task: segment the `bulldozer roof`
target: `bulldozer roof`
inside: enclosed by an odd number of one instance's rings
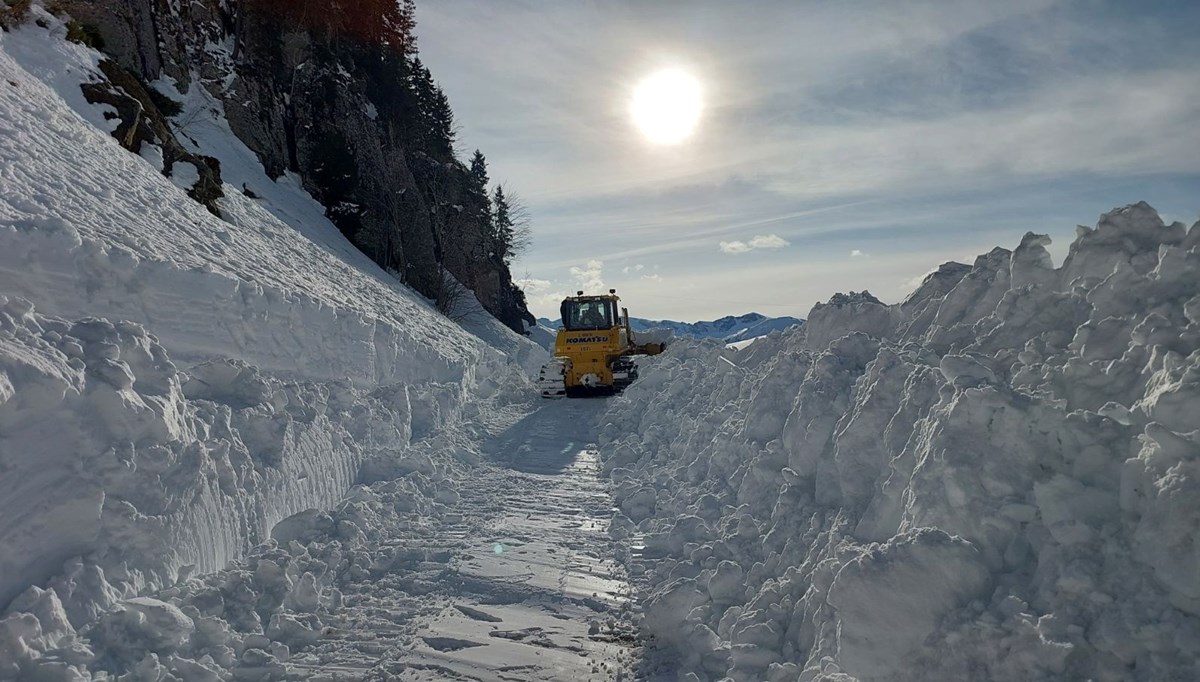
[[[612,295],[587,295],[583,296],[570,296],[565,300],[572,301],[582,301],[580,302],[603,300],[608,301],[615,300],[619,300],[619,297]]]
[[[584,295],[582,291],[577,292],[576,296],[569,296],[563,301],[594,301],[598,300],[613,301],[621,299],[616,293],[615,290],[611,290],[606,294]]]

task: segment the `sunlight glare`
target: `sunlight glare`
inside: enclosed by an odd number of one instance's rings
[[[643,79],[634,90],[630,111],[634,123],[647,139],[658,144],[676,144],[688,138],[694,131],[699,121],[702,108],[701,88],[698,79],[682,69],[672,68],[658,71]]]

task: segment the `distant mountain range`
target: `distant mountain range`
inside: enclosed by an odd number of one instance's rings
[[[651,320],[640,318],[631,318],[630,322],[635,332],[653,329],[669,329],[677,336],[684,336],[698,338],[717,338],[729,343],[748,340],[796,325],[804,324],[803,320],[789,316],[769,317],[754,312],[738,316],[727,316],[711,321],[702,321],[691,323],[667,320]],[[555,330],[560,326],[560,321],[539,317],[538,322],[540,326]]]

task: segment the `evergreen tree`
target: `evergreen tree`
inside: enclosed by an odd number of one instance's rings
[[[486,197],[487,188],[489,181],[486,164],[486,159],[479,149],[476,149],[470,163],[470,167],[471,189]]]
[[[414,139],[418,147],[435,158],[447,161],[453,158],[453,115],[447,98],[439,86],[435,83],[429,70],[422,63],[419,57],[414,57],[410,66],[408,87],[415,102],[418,118]]]
[[[505,197],[502,186],[497,185],[492,199],[493,211],[492,219],[493,231],[494,251],[499,259],[507,261],[512,252],[514,233],[514,224],[508,202]]]
[[[448,99],[441,88],[435,84],[433,92],[434,96],[433,100],[432,119],[434,124],[432,141],[434,152],[442,158],[450,159],[454,157],[453,145],[455,137],[453,115]]]
[[[419,57],[414,57],[409,72],[409,79],[408,86],[415,104],[417,117],[414,141],[423,148],[427,148],[430,139],[432,135],[433,124],[431,114],[434,97],[433,92],[435,87],[429,70],[424,66]]]
[[[394,51],[407,55],[416,55],[416,41],[414,33],[416,25],[414,0],[385,0],[382,12],[383,37],[382,44]]]
[[[487,258],[490,252],[494,252],[492,236],[494,232],[491,203],[488,193],[489,180],[485,157],[478,148],[472,157],[467,177],[467,192],[471,215],[474,219],[477,237],[477,242],[480,246],[479,258]]]

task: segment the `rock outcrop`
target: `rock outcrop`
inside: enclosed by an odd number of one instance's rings
[[[109,82],[88,86],[87,97],[113,105],[123,119],[114,134],[135,153],[144,142],[163,149],[163,174],[171,175],[173,162],[184,161],[197,166],[199,178],[189,193],[219,215],[220,170],[216,160],[189,154],[177,141],[159,92],[149,84],[165,81],[183,94],[199,86],[219,102],[232,131],[255,153],[271,178],[294,172],[346,237],[384,268],[425,295],[444,304],[449,297],[444,270],[475,293],[483,307],[515,331],[534,321],[504,259],[489,244],[467,170],[447,146],[430,144],[423,136],[420,106],[410,85],[415,48],[360,29],[363,21],[375,21],[371,2],[342,8],[338,2],[323,5],[321,21],[311,20],[305,3],[281,3],[270,0],[198,0],[184,4],[160,0],[63,0],[59,6],[83,27],[110,59],[103,68]]]

